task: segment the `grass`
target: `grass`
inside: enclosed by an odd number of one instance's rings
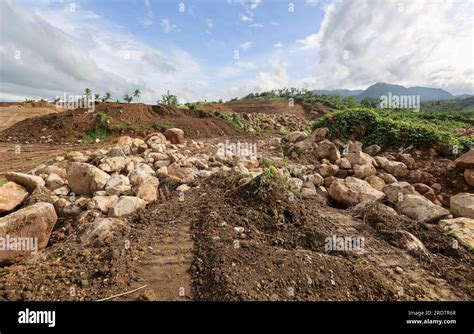
[[[2,186],[8,182],[6,179],[2,178],[0,178],[0,186]]]
[[[156,124],[152,126],[154,127],[153,128],[161,132],[166,131],[168,129],[173,128],[173,126],[168,124]]]
[[[250,124],[247,122],[241,119],[241,118],[238,114],[232,113],[234,114],[228,115],[224,114],[218,111],[213,112],[214,117],[218,118],[223,119],[233,124],[233,126],[240,130],[246,131],[250,128]]]

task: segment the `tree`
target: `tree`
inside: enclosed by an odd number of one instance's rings
[[[138,100],[140,98],[141,94],[140,90],[138,89],[136,89],[133,93],[133,97],[134,97]]]
[[[109,102],[107,101],[111,100],[111,94],[110,92],[106,92],[104,95],[103,99],[102,97],[102,102]]]
[[[125,101],[129,103],[133,100],[133,97],[131,96],[128,95],[130,94],[125,94],[123,97],[124,101]]]
[[[178,104],[178,100],[176,95],[171,95],[168,89],[167,94],[162,95],[162,100],[159,100],[158,103],[161,104],[176,106]]]
[[[97,102],[100,98],[100,95],[98,94],[94,94],[94,97]]]
[[[88,88],[86,88],[85,91],[84,96],[85,94],[86,98],[90,98],[92,95],[92,91]]]
[[[366,96],[368,97],[364,97],[364,99],[360,102],[362,106],[369,108],[377,108],[379,103],[379,101],[375,98],[370,97]]]

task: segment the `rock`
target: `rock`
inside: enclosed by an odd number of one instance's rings
[[[468,152],[462,155],[458,158],[455,161],[455,166],[459,168],[474,168],[474,149],[470,149]]]
[[[179,186],[176,189],[177,192],[185,192],[191,189],[191,187],[187,186],[189,185],[183,184]]]
[[[324,186],[327,188],[329,188],[332,184],[337,178],[333,176],[329,176],[324,178]]]
[[[422,183],[417,183],[413,185],[415,189],[418,193],[423,194],[427,193],[427,192],[432,190],[429,186]]]
[[[166,138],[162,133],[158,132],[150,134],[149,135],[145,137],[144,142],[149,146],[147,147],[153,148],[153,146],[154,146],[162,144],[167,144],[168,142]]]
[[[94,246],[99,247],[107,244],[110,242],[115,242],[116,238],[121,238],[129,232],[129,226],[126,221],[116,218],[109,218],[97,217],[93,222],[89,224],[80,237],[82,243],[89,246]]]
[[[287,184],[289,189],[294,192],[299,192],[302,187],[303,183],[303,182],[301,179],[297,178],[289,178]]]
[[[59,195],[65,196],[69,194],[70,190],[69,186],[65,185],[61,187],[54,190],[53,193],[56,195],[61,196]]]
[[[329,194],[326,188],[322,186],[318,186],[320,187],[317,187],[316,191],[318,195],[322,197],[323,199],[327,199],[329,198]]]
[[[388,163],[384,164],[382,167],[384,170],[393,175],[396,177],[401,177],[406,175],[408,171],[407,167],[404,163],[395,161],[388,161]]]
[[[48,203],[53,204],[58,200],[58,198],[55,194],[45,187],[41,186],[38,186],[31,194],[27,200],[25,204],[27,206],[34,205],[32,204],[44,202]]]
[[[377,145],[371,145],[363,149],[363,152],[368,154],[372,156],[376,156],[381,150],[381,147]]]
[[[462,217],[451,219],[446,219],[440,220],[439,225],[442,229],[448,233],[453,235],[457,240],[469,250],[473,251],[474,247],[474,219]]]
[[[269,140],[269,145],[272,146],[276,147],[280,146],[281,142],[281,138],[277,137],[274,137]]]
[[[422,253],[426,255],[429,254],[429,253],[423,243],[416,237],[412,234],[407,231],[399,229],[394,233],[398,236],[396,236],[397,242],[400,247],[409,251],[417,251]]]
[[[459,217],[465,217],[469,218],[474,219],[474,194],[470,193],[460,193],[450,198],[450,209],[454,216]]]
[[[12,211],[17,207],[24,202],[24,200],[30,195],[26,189],[26,188],[12,181],[6,183],[0,187],[0,214],[6,213]]]
[[[131,184],[135,186],[141,184],[147,177],[155,175],[155,171],[148,165],[144,163],[139,163],[136,167],[128,176]]]
[[[93,197],[93,201],[90,203],[92,204],[88,209],[90,210],[97,209],[101,211],[102,213],[106,214],[109,210],[112,207],[118,202],[119,198],[116,194],[111,196],[97,196]]]
[[[315,174],[311,174],[306,176],[305,180],[312,182],[316,187],[323,185],[324,179],[320,174],[316,173]]]
[[[68,163],[66,168],[67,174],[67,180],[71,189],[75,194],[84,195],[92,194],[97,191],[104,189],[105,186],[110,177],[111,176],[98,168],[92,165],[85,163],[71,162]]]
[[[327,128],[317,128],[313,133],[311,136],[313,142],[319,142],[323,140],[327,137],[329,133],[329,129]]]
[[[337,160],[336,160],[335,164],[339,166],[341,168],[346,169],[350,169],[353,167],[347,158],[341,158]]]
[[[135,212],[140,209],[144,208],[146,206],[146,202],[142,199],[137,197],[131,196],[122,196],[114,206],[109,210],[108,215],[110,217],[119,217],[127,215]]]
[[[128,192],[131,188],[129,178],[123,175],[114,175],[110,177],[105,186],[105,190],[107,195],[119,195]]]
[[[44,186],[45,182],[42,178],[38,176],[21,173],[13,172],[8,172],[4,174],[4,176],[8,181],[14,182],[24,187],[30,192],[34,191],[35,190],[37,186]]]
[[[346,145],[347,147],[347,152],[351,152],[355,153],[363,151],[362,150],[363,145],[361,142],[357,141],[348,140]]]
[[[103,159],[98,167],[103,171],[109,173],[115,172],[120,173],[126,166],[129,161],[126,157],[107,157]]]
[[[385,186],[385,183],[383,179],[375,175],[372,175],[365,178],[366,183],[367,182],[375,189],[379,191],[382,191]]]
[[[403,196],[401,201],[397,202],[396,207],[397,211],[402,214],[418,222],[426,223],[435,222],[441,219],[445,218],[450,215],[450,212],[442,207],[434,204],[432,202],[420,195],[407,194]]]
[[[401,157],[400,161],[406,165],[409,170],[412,170],[417,168],[416,162],[414,158],[409,154],[403,154]]]
[[[376,174],[376,170],[374,166],[370,163],[363,165],[354,165],[353,168],[355,177],[362,179],[364,179],[367,177],[372,176]]]
[[[81,213],[82,209],[79,205],[73,204],[64,198],[61,198],[53,204],[56,212],[58,216],[63,217],[71,216],[75,216]]]
[[[352,166],[355,165],[363,165],[371,163],[375,166],[373,167],[378,167],[378,166],[375,160],[369,155],[361,151],[359,152],[351,152],[343,154],[348,160],[351,164]]]
[[[339,170],[339,166],[335,165],[328,163],[330,164],[324,164],[320,165],[319,169],[319,173],[322,177],[335,176]]]
[[[407,194],[415,195],[419,195],[416,191],[414,187],[407,182],[396,182],[398,183],[393,183],[385,186],[382,191],[384,192],[387,197],[387,199],[390,203],[395,204],[402,201],[403,200],[403,196]]]
[[[396,211],[392,208],[386,205],[379,202],[369,201],[363,201],[358,204],[351,209],[353,213],[364,215],[366,211],[370,209],[377,213],[377,215],[392,217],[397,217],[398,215]]]
[[[337,161],[340,157],[341,156],[339,151],[335,144],[334,144],[330,141],[326,139],[318,143],[317,148],[317,152],[320,159],[327,159],[333,163]]]
[[[53,205],[49,203],[37,203],[33,205],[19,210],[4,217],[0,218],[0,240],[4,240],[2,251],[0,251],[0,264],[8,264],[16,262],[37,252],[45,248],[48,243],[51,232],[57,220],[57,216]]]
[[[159,182],[158,178],[151,176],[149,176],[140,184],[135,188],[135,194],[137,197],[142,199],[148,203],[152,202],[157,200],[158,196],[158,190]]]
[[[376,162],[378,166],[378,167],[383,168],[389,163],[389,160],[385,157],[379,156],[375,156],[374,159]]]
[[[285,140],[290,143],[294,143],[305,140],[307,138],[307,134],[305,132],[299,131],[297,132],[293,132],[284,137]]]
[[[377,201],[382,199],[385,197],[384,193],[377,190],[371,187],[366,181],[362,180],[352,177],[347,177],[345,180],[337,179],[333,182],[329,188],[329,194],[333,200],[337,202],[346,206],[356,205],[357,204],[364,201]]]
[[[49,190],[55,190],[61,187],[65,184],[63,179],[58,175],[54,173],[50,173],[46,179],[46,185]]]
[[[125,157],[126,155],[124,151],[120,146],[115,146],[117,147],[113,147],[106,153],[107,157]]]
[[[376,175],[383,179],[386,184],[389,184],[398,182],[396,178],[392,175],[388,173],[380,172],[379,171]]]
[[[464,172],[464,178],[466,182],[467,183],[472,186],[474,186],[474,169],[466,169]]]
[[[168,141],[169,141],[173,144],[182,144],[185,142],[184,135],[184,131],[178,128],[169,128],[171,129],[167,129],[164,133],[164,135]]]

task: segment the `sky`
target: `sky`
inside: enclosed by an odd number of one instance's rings
[[[101,95],[111,91],[114,101],[138,88],[142,93],[141,102],[154,103],[167,91],[177,95],[180,102],[225,99],[244,96],[248,93],[288,87],[311,89],[364,89],[377,82],[386,82],[410,86],[418,85],[445,89],[454,94],[474,94],[474,1],[418,0],[292,0],[78,0],[73,2],[60,0],[0,0],[0,100],[24,100],[28,98],[53,98],[65,94],[80,95],[86,87]]]

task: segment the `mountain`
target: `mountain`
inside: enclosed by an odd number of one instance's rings
[[[314,93],[323,95],[324,94],[337,94],[345,97],[352,96],[356,96],[363,92],[363,90],[357,90],[339,89],[335,89],[333,90],[313,90]]]
[[[419,95],[421,101],[450,99],[454,98],[454,95],[442,89],[417,86],[413,87],[406,88],[404,86],[386,83],[377,83],[370,86],[360,94],[356,97],[361,100],[366,97],[370,97],[378,99],[383,95],[388,96],[389,92],[393,95]]]

